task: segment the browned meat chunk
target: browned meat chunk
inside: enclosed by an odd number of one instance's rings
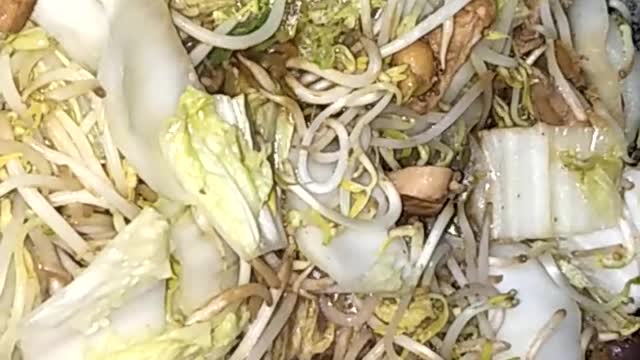
[[[449,193],[449,189],[453,176],[453,172],[450,168],[431,166],[423,166],[421,167],[410,167],[395,171],[388,174],[391,180],[402,197],[404,210],[408,214],[412,215],[429,216],[435,215],[440,211],[446,200]]]
[[[20,31],[24,26],[32,13],[36,0],[0,0],[0,32],[9,33],[14,33]]]
[[[465,63],[473,47],[482,37],[482,32],[492,24],[496,16],[495,2],[492,0],[474,0],[454,16],[454,30],[446,54],[446,65],[443,70],[437,75],[437,79],[433,88],[423,95],[415,98],[408,104],[416,111],[423,114],[436,107],[458,69]],[[431,46],[433,53],[438,54],[442,45],[442,38],[443,34],[442,27],[440,27],[427,35],[427,40]]]
[[[531,87],[531,99],[535,118],[539,121],[552,125],[574,125],[580,122],[575,117],[573,113],[550,79],[540,71],[536,70],[534,74],[536,81]]]
[[[428,44],[420,40],[414,43],[393,56],[393,63],[396,65],[406,64],[409,68],[409,76],[399,84],[401,91],[406,97],[422,95],[432,87],[436,68],[435,60],[433,51]]]

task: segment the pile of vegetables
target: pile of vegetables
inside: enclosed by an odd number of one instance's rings
[[[630,12],[621,1],[502,0],[307,0],[74,0],[64,7],[54,0],[39,0],[20,26],[13,21],[0,40],[0,332],[0,359],[51,359],[378,359],[382,358],[477,359],[574,359],[595,356],[606,342],[630,339],[640,328],[640,319],[635,315],[640,298],[640,267],[636,256],[640,225],[640,178],[638,158],[640,119],[640,61],[633,45]]]

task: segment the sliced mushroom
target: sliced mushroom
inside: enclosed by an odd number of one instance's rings
[[[422,114],[436,107],[458,69],[467,61],[473,47],[482,37],[482,32],[492,24],[496,16],[496,9],[494,0],[473,0],[454,16],[454,30],[448,46],[445,66],[440,67],[445,69],[438,74],[436,82],[431,90],[421,96],[414,98],[409,104],[414,110]],[[438,54],[442,45],[443,29],[440,27],[428,34],[426,38],[430,45],[433,53]]]
[[[31,15],[32,12],[35,5],[36,0],[0,0],[0,32],[9,33],[15,33],[20,31],[24,26]]]
[[[429,216],[436,215],[441,209],[448,196],[450,184],[453,178],[453,172],[450,168],[431,166],[418,166],[401,169],[390,173],[389,176],[398,191],[401,195],[405,212],[410,215]]]

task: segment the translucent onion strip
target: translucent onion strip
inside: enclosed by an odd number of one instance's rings
[[[263,25],[258,29],[250,34],[237,36],[231,36],[217,33],[209,30],[195,23],[190,19],[175,11],[171,12],[175,25],[181,30],[200,41],[215,47],[232,50],[240,50],[249,48],[263,42],[272,36],[277,30],[282,20],[285,10],[286,0],[274,0],[272,6],[269,16]]]
[[[483,77],[470,89],[463,96],[439,122],[424,132],[411,137],[410,139],[403,140],[376,138],[372,139],[372,145],[392,149],[401,149],[415,147],[428,142],[439,136],[451,126],[453,125],[483,91],[492,80],[493,75]]]
[[[287,67],[306,71],[317,75],[340,85],[351,88],[360,88],[368,85],[374,82],[377,78],[382,68],[382,59],[378,46],[372,41],[366,38],[362,38],[361,41],[367,53],[368,61],[368,67],[365,72],[358,74],[348,74],[332,69],[322,69],[317,65],[301,58],[293,58],[288,60],[286,64]]]
[[[448,19],[452,17],[470,2],[470,0],[452,0],[447,2],[435,12],[423,20],[412,29],[401,36],[383,46],[380,50],[383,59],[407,47],[442,24]]]

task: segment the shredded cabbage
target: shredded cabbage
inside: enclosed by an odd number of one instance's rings
[[[252,132],[245,112],[244,97],[233,99],[220,95],[212,96],[189,87],[181,97],[176,117],[170,118],[161,141],[164,153],[180,182],[192,198],[192,202],[204,210],[209,221],[225,241],[244,259],[249,259],[285,245],[282,239],[267,237],[260,217],[266,212],[270,212],[266,204],[272,190],[273,183],[272,170],[265,153],[253,150]]]

